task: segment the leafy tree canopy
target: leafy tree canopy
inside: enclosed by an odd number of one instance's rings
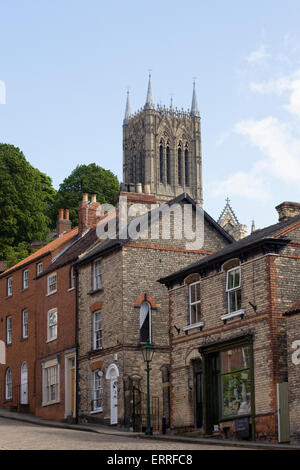
[[[78,165],[67,178],[66,177],[60,186],[55,198],[53,214],[53,225],[56,223],[58,210],[60,208],[69,209],[73,226],[78,225],[78,204],[81,199],[84,192],[97,194],[97,201],[104,203],[115,204],[115,197],[119,191],[119,183],[117,178],[110,170],[106,170],[94,163],[86,165]]]
[[[12,263],[13,259],[18,261],[23,258],[28,254],[28,247],[31,242],[35,240],[43,241],[47,239],[51,224],[51,220],[52,206],[54,202],[55,191],[52,187],[51,179],[46,175],[31,166],[21,151],[13,145],[4,144],[0,144],[0,218],[1,222],[0,229],[0,259],[10,259]]]

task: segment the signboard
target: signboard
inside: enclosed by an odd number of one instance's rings
[[[236,433],[236,437],[241,439],[250,437],[250,429],[249,418],[247,417],[245,418],[240,418],[235,420]]]

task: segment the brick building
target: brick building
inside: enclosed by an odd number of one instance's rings
[[[79,206],[79,226],[71,230],[71,223],[68,210],[60,209],[57,227],[57,238],[0,275],[0,306],[2,314],[1,322],[4,326],[0,331],[0,339],[6,343],[6,364],[0,365],[1,383],[5,385],[0,388],[0,406],[33,413],[40,417],[59,420],[75,417],[76,411],[76,283],[75,274],[72,266],[80,254],[97,241],[95,227],[101,216],[95,194],[88,202],[88,196],[85,192]]]
[[[151,367],[152,423],[155,429],[160,429],[162,416],[169,420],[168,376],[170,351],[169,334],[168,300],[166,288],[156,282],[157,277],[165,275],[233,242],[233,240],[209,215],[204,212],[204,246],[198,250],[190,250],[186,248],[186,240],[173,237],[165,239],[160,235],[159,239],[153,239],[147,227],[146,237],[142,232],[138,240],[128,236],[99,242],[79,258],[75,265],[78,272],[78,337],[79,349],[78,353],[79,371],[78,381],[79,395],[78,406],[80,419],[123,425],[141,431],[146,417],[142,409],[145,402],[145,366],[142,356],[141,348],[148,340],[156,347]],[[154,195],[139,193],[125,194],[133,202],[147,204],[156,202]],[[186,193],[167,203],[183,206],[191,205],[194,209],[196,205]],[[143,226],[142,219],[150,220],[151,211],[133,220]],[[161,223],[159,217],[155,223]]]
[[[1,319],[0,338],[5,344],[5,364],[0,365],[0,406],[16,409],[27,410],[31,412],[35,411],[37,392],[35,378],[35,368],[37,349],[36,323],[38,315],[37,304],[39,293],[37,286],[36,277],[51,264],[52,259],[72,241],[76,235],[77,229],[71,230],[71,222],[63,217],[62,211],[58,224],[58,232],[60,236],[0,275],[0,303]],[[61,231],[63,225],[69,229]]]
[[[295,203],[283,203],[278,206],[279,222],[269,227],[259,230],[211,255],[160,280],[169,290],[171,341],[170,397],[171,413],[171,428],[175,432],[195,429],[206,435],[218,434],[234,437],[249,437],[283,442],[289,440],[287,399],[288,368],[287,363],[286,320],[284,313],[299,298],[300,252],[300,205]],[[298,419],[295,410],[299,408],[298,403],[290,419]],[[299,432],[298,424],[293,427],[295,433]],[[294,387],[294,400],[299,391]]]

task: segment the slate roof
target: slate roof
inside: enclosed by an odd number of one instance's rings
[[[251,234],[237,241],[210,255],[206,256],[197,262],[190,265],[180,270],[175,272],[168,276],[160,279],[157,281],[165,284],[172,280],[184,277],[191,273],[206,267],[219,261],[219,262],[224,261],[248,248],[253,248],[257,245],[264,243],[262,242],[277,244],[279,245],[288,243],[289,239],[284,237],[278,238],[280,232],[298,222],[300,222],[300,215],[255,231]]]
[[[87,262],[94,258],[114,249],[117,249],[121,247],[130,240],[130,237],[126,237],[117,239],[107,239],[98,245],[92,250],[78,260],[75,264],[82,264]],[[230,244],[234,242],[234,238],[231,237],[210,215],[204,211],[204,216],[205,220],[217,230]],[[166,203],[168,205],[176,204],[181,202],[185,200],[191,204],[195,207],[197,203],[186,193],[182,193],[182,194],[171,200]],[[152,210],[143,215],[137,217],[141,219],[141,220],[146,217],[150,222],[152,212],[156,211],[156,209]],[[129,224],[124,228],[123,233],[128,233],[127,229]],[[159,214],[158,210],[156,214]],[[120,231],[122,234],[122,229]]]

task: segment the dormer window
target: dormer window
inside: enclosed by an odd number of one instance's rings
[[[47,291],[48,295],[55,293],[57,290],[57,277],[56,273],[49,275],[47,279]]]
[[[228,298],[228,313],[236,312],[241,310],[241,271],[240,267],[236,267],[229,270],[227,272],[226,289]]]

